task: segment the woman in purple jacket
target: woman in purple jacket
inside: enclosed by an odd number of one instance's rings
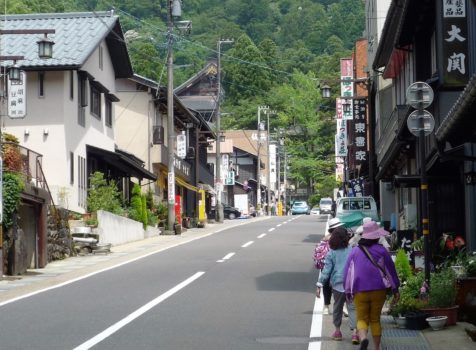
[[[368,328],[371,328],[374,346],[374,350],[380,350],[381,335],[382,331],[380,321],[381,312],[386,299],[387,288],[391,288],[394,296],[394,300],[398,302],[399,296],[398,288],[400,284],[395,267],[390,255],[384,247],[378,243],[379,238],[389,233],[382,229],[373,221],[363,224],[363,230],[362,237],[359,241],[357,246],[353,248],[347,260],[344,270],[344,285],[347,296],[353,300],[355,305],[357,318],[357,327],[361,341],[360,350],[366,350],[369,344],[368,337]]]

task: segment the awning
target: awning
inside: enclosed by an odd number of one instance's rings
[[[204,190],[214,195],[216,195],[216,192],[213,187],[208,184],[199,183],[199,188]]]
[[[475,128],[474,125],[474,112],[476,109],[476,73],[470,79],[468,83],[443,120],[435,133],[436,138],[438,142],[444,142],[450,139],[454,139],[462,143],[463,143],[472,137]]]
[[[177,184],[190,190],[196,192],[198,192],[200,189],[190,184],[178,177],[176,177],[175,180],[176,184]]]
[[[157,176],[146,169],[140,164],[135,160],[134,160],[123,153],[119,153],[110,151],[92,146],[87,144],[87,152],[88,156],[93,156],[101,159],[112,167],[119,169],[130,177],[134,177],[138,179],[147,179],[155,181],[157,180]]]

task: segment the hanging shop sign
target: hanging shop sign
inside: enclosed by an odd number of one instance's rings
[[[442,80],[442,84],[447,87],[461,87],[467,84],[469,77],[469,61],[468,38],[468,24],[466,6],[466,2],[459,0],[440,0],[439,3],[441,10],[441,33],[437,36],[439,45],[441,49],[441,54],[439,59],[440,71],[443,72]]]
[[[25,72],[21,71],[19,80],[12,81],[8,78],[8,116],[12,119],[23,119],[26,115],[26,76]]]
[[[353,60],[348,58],[340,60],[341,76],[341,99],[346,100],[342,104],[346,104],[349,108],[343,108],[342,113],[344,119],[349,120],[353,120],[352,110],[353,112],[353,103],[352,99],[354,95],[353,70]]]
[[[368,161],[367,154],[368,148],[367,127],[367,101],[366,97],[361,99],[354,99],[354,118],[351,123],[352,127],[353,135],[353,146],[352,155],[354,159],[356,165],[362,165]]]

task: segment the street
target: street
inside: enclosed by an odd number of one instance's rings
[[[325,230],[325,221],[319,216],[302,216],[275,217],[238,226],[116,267],[60,287],[3,305],[0,313],[2,349],[175,349],[308,349],[312,326],[320,331],[319,321],[313,321],[315,283],[317,276],[312,260],[313,249]]]

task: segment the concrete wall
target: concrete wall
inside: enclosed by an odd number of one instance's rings
[[[99,243],[111,243],[113,246],[135,241],[159,235],[161,231],[157,228],[149,227],[144,231],[142,223],[120,216],[111,213],[106,211],[99,210],[97,212],[98,226],[97,231],[99,235]]]

